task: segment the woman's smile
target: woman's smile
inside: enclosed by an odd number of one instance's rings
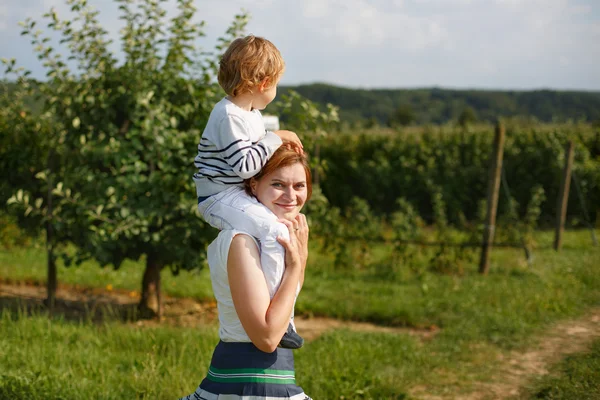
[[[296,204],[290,204],[274,203],[278,206],[287,210],[293,210],[296,206]]]

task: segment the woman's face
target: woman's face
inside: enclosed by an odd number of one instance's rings
[[[306,200],[307,196],[307,189],[306,174],[303,164],[297,163],[292,165],[280,168],[268,175],[263,176],[260,180],[252,180],[251,185],[252,191],[256,198],[279,218],[283,219],[292,220],[298,215]]]

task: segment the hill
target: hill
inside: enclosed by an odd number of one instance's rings
[[[437,88],[411,89],[353,89],[319,83],[306,85],[280,87],[280,95],[291,89],[319,104],[331,103],[340,107],[340,116],[342,120],[354,124],[373,124],[390,125],[397,121],[419,124],[440,124],[457,120],[462,112],[473,113],[478,121],[494,121],[496,117],[532,117],[543,122],[574,120],[583,120],[589,122],[600,122],[600,92],[540,90],[527,91],[457,90]]]
[[[293,90],[314,102],[323,105],[330,103],[340,107],[340,119],[352,125],[363,126],[405,124],[442,124],[458,120],[462,114],[480,121],[494,121],[498,117],[516,117],[533,118],[541,122],[564,122],[568,120],[580,120],[600,124],[600,92],[541,90],[525,91],[460,90],[436,88],[410,89],[356,89],[341,87],[320,83],[294,86],[281,86],[273,108],[277,107],[278,99],[289,90]],[[13,82],[0,81],[0,95],[7,89],[10,93],[16,87]],[[41,107],[41,100],[32,98],[27,101],[28,106],[36,113]]]

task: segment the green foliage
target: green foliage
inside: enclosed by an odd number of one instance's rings
[[[29,246],[31,243],[31,237],[24,232],[17,224],[16,217],[11,215],[0,212],[0,248],[9,249],[16,247]]]
[[[517,214],[518,205],[515,199],[511,197],[507,206],[508,211],[499,221],[497,225],[500,227],[496,232],[495,240],[499,242],[516,244],[517,245],[521,244],[529,248],[535,246],[534,236],[534,232],[538,225],[542,211],[542,205],[546,199],[544,188],[539,185],[535,185],[531,190],[530,198],[525,210],[525,213],[521,216]]]
[[[412,124],[415,120],[415,114],[410,104],[400,104],[392,114],[389,119],[387,123],[390,127],[406,126]]]
[[[458,119],[458,125],[464,128],[466,128],[477,121],[477,118],[475,110],[472,107],[468,106],[463,109],[463,111],[459,114]]]
[[[34,50],[47,68],[49,81],[39,83],[39,91],[45,100],[43,113],[54,127],[48,166],[34,171],[40,184],[52,190],[54,201],[51,216],[42,196],[25,190],[23,196],[14,196],[10,202],[51,221],[59,237],[77,244],[76,263],[91,256],[103,264],[112,264],[117,268],[125,258],[138,259],[144,254],[160,266],[170,266],[174,271],[201,267],[205,246],[213,234],[197,215],[190,160],[211,107],[219,93],[213,82],[217,62],[215,52],[200,52],[196,44],[203,35],[202,25],[192,22],[196,11],[191,0],[178,0],[178,16],[166,22],[166,11],[160,2],[147,0],[134,5],[133,1],[120,0],[121,19],[126,22],[120,38],[125,58],[121,64],[108,48],[110,40],[98,21],[98,12],[89,7],[85,0],[67,0],[73,16],[62,18],[53,10],[46,14],[47,28],[61,36],[62,49],[53,49],[41,30],[35,30],[36,21],[26,20],[23,33],[31,38]],[[214,51],[219,52],[244,29],[248,15],[238,15]],[[77,66],[73,71],[65,62],[67,58]]]
[[[322,111],[317,105],[294,91],[288,91],[280,96],[279,96],[276,104],[270,106],[269,111],[279,116],[283,128],[297,132],[306,148],[312,148],[317,142],[326,137],[328,132],[336,127],[339,120],[338,111],[337,107],[327,103]]]
[[[335,255],[334,265],[338,268],[349,269],[362,269],[368,264],[371,256],[370,246],[381,237],[382,221],[373,215],[368,205],[364,200],[357,197],[353,198],[351,205],[343,215],[337,207],[331,207],[317,187],[310,202],[307,205],[306,212],[311,230],[311,234],[321,245],[322,250]]]
[[[24,234],[35,236],[39,234],[40,225],[44,223],[44,219],[32,212],[34,208],[39,209],[42,205],[39,200],[28,205],[20,212],[10,212],[15,210],[8,209],[4,206],[12,195],[21,190],[20,199],[24,198],[23,191],[37,198],[43,197],[48,189],[38,184],[35,174],[46,166],[48,161],[49,149],[52,145],[54,126],[48,115],[35,115],[30,111],[28,100],[34,96],[36,86],[27,80],[27,72],[15,66],[16,60],[10,60],[2,59],[2,63],[5,67],[7,77],[13,77],[16,82],[11,84],[5,81],[0,82],[0,169],[3,173],[3,178],[0,182],[0,208],[4,217],[10,220],[4,228],[5,233],[13,228]],[[10,236],[5,238],[10,241]]]
[[[321,246],[321,250],[333,255],[334,259],[333,263],[337,269],[347,271],[375,270],[378,276],[386,276],[393,280],[403,275],[406,268],[410,269],[416,276],[423,276],[428,270],[436,273],[453,274],[462,274],[466,265],[473,262],[475,252],[470,246],[454,246],[463,243],[474,243],[473,237],[469,238],[459,234],[449,226],[445,213],[445,204],[439,193],[434,198],[435,226],[426,230],[425,223],[414,207],[403,198],[397,199],[397,209],[387,218],[375,215],[365,200],[358,197],[353,198],[348,208],[343,213],[337,207],[331,207],[319,191],[307,211],[312,233]],[[379,246],[385,246],[389,249],[383,258],[377,255]],[[432,242],[437,244],[426,250],[422,249],[419,243]],[[481,235],[478,229],[474,234],[480,241]]]
[[[333,130],[339,125],[338,109],[330,104],[325,105],[324,110],[319,109],[316,104],[293,91],[287,91],[285,94],[281,95],[276,105],[269,107],[269,111],[279,117],[282,123],[282,128],[296,132],[302,141],[304,147],[311,157],[309,161],[313,175],[313,182],[318,183],[323,175],[326,168],[326,160],[320,157],[319,143]]]
[[[465,265],[473,262],[475,258],[475,252],[473,248],[468,246],[462,247],[455,246],[462,241],[455,236],[450,228],[446,212],[447,207],[441,192],[435,191],[432,199],[433,203],[434,223],[435,229],[430,237],[431,241],[441,243],[430,260],[430,270],[437,273],[447,274],[462,275],[465,269]]]
[[[440,194],[445,202],[445,214],[449,224],[459,226],[463,217],[467,221],[476,221],[480,201],[486,198],[489,162],[493,137],[492,126],[473,127],[467,131],[451,126],[422,128],[417,131],[408,130],[395,133],[371,131],[340,133],[326,137],[321,144],[321,156],[326,162],[325,177],[321,182],[321,188],[331,205],[344,210],[349,207],[352,197],[359,193],[368,203],[375,215],[390,215],[394,210],[397,198],[402,197],[411,204],[428,223],[433,223],[436,217],[433,207],[434,197]],[[600,196],[600,159],[595,153],[597,136],[588,124],[573,124],[527,127],[509,121],[507,128],[503,165],[510,195],[514,197],[513,213],[521,219],[526,217],[527,207],[533,195],[532,188],[540,187],[548,201],[538,200],[539,220],[545,227],[554,222],[556,211],[556,204],[564,160],[564,146],[569,139],[576,141],[575,173],[580,183],[581,193],[591,221],[596,221]],[[578,193],[572,184],[568,213],[569,220],[577,216],[581,222],[584,213]],[[506,215],[511,211],[504,185],[500,191],[499,216]]]
[[[392,256],[388,263],[381,265],[380,270],[385,269],[396,277],[402,273],[401,268],[407,266],[413,270],[419,277],[424,271],[417,257],[422,250],[414,244],[426,240],[426,236],[424,233],[425,223],[416,210],[403,196],[397,200],[397,209],[390,215],[390,228],[392,232],[391,242],[393,246]]]

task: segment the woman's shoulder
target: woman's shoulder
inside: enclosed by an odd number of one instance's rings
[[[208,257],[209,265],[218,264],[225,265],[231,244],[236,237],[240,238],[237,240],[251,240],[259,249],[259,245],[256,238],[255,238],[246,232],[234,229],[221,230],[216,239],[208,246]]]
[[[248,233],[242,230],[234,229],[226,229],[220,231],[215,241],[217,241],[228,247],[232,240],[238,236],[241,236],[249,238],[258,245],[257,239]]]

